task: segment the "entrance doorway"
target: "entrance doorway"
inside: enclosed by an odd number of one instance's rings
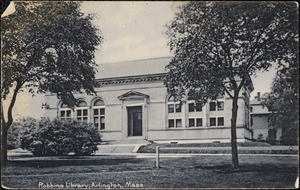
[[[129,107],[127,108],[128,114],[128,136],[142,136],[142,106],[136,106],[134,107]]]

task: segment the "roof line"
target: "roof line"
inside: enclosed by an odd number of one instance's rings
[[[172,56],[166,56],[162,57],[156,57],[152,58],[138,59],[124,61],[110,62],[102,63],[98,64],[96,63],[99,67],[99,65],[108,64],[120,63],[133,62],[141,61],[152,60],[161,59],[168,58],[172,58]]]
[[[126,76],[116,77],[104,78],[100,78],[94,79],[97,81],[112,80],[124,79],[129,78],[135,78],[146,77],[161,76],[168,74],[165,72],[163,73],[148,74],[140,75],[134,75]]]

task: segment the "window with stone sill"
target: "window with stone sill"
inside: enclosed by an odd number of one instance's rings
[[[181,107],[182,107],[180,103],[181,102],[175,102],[175,100],[173,96],[171,96],[168,100],[168,113],[180,113],[182,111]]]
[[[208,126],[216,126],[216,118],[214,117],[215,118],[210,118],[210,125]]]
[[[202,104],[200,102],[196,102],[192,97],[188,97],[187,101],[188,107],[188,112],[201,112],[202,110]]]
[[[86,102],[82,100],[80,101],[79,101],[75,109],[76,111],[76,118],[79,122],[80,121],[88,122],[88,106]]]
[[[182,126],[182,120],[180,119],[168,119],[168,128],[181,128]]]
[[[218,122],[218,126],[224,126],[224,117],[218,117],[217,122]]]
[[[210,102],[209,105],[209,110],[212,111],[224,111],[224,101],[212,101],[214,102]]]
[[[72,117],[72,111],[67,105],[67,104],[62,103],[60,107],[59,113],[60,111],[59,117],[61,120],[65,120],[73,118]]]
[[[216,118],[217,117],[213,117],[211,118],[210,119],[210,125],[208,126],[224,126],[224,117],[220,117]]]
[[[97,126],[99,130],[104,130],[105,128],[105,106],[104,102],[100,99],[99,99],[95,101],[93,105],[93,121],[96,128]]]
[[[191,127],[202,127],[202,118],[189,118],[189,122],[188,126]]]

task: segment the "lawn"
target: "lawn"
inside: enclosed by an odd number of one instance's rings
[[[231,161],[231,157],[227,155],[223,156],[211,155],[189,157],[161,158],[161,169],[154,168],[155,162],[153,158],[138,158],[131,156],[92,156],[84,159],[76,158],[72,158],[61,160],[23,161],[11,161],[5,164],[2,168],[2,184],[7,187],[12,188],[42,188],[61,187],[101,188],[113,187],[118,188],[122,187],[127,188],[137,187],[152,188],[293,188],[298,174],[298,156],[278,156],[240,155],[240,169],[232,170],[230,166]]]
[[[163,153],[190,153],[213,154],[231,154],[231,144],[229,143],[194,143],[186,144],[168,143],[164,143],[158,144],[154,143],[152,144],[144,145],[139,148],[138,153],[155,153],[156,151],[156,147],[159,146],[160,148],[160,152]],[[271,145],[266,143],[260,142],[238,142],[238,153],[241,154],[298,154],[298,149],[294,149],[290,150],[289,149],[283,150],[272,150]],[[260,150],[259,147],[263,147]]]

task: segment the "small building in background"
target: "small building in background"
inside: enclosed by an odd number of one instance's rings
[[[253,140],[271,143],[271,144],[280,143],[282,134],[282,129],[277,129],[273,127],[275,126],[270,125],[269,119],[271,114],[267,107],[262,105],[261,96],[260,92],[258,92],[254,99],[250,101],[250,110],[251,120],[250,122],[252,127],[253,133]]]

